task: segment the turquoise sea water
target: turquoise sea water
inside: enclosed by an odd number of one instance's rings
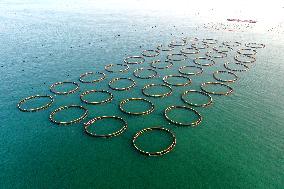
[[[284,91],[283,78],[284,72],[283,37],[280,33],[242,32],[230,32],[200,29],[196,29],[200,23],[189,17],[172,17],[149,12],[143,13],[99,10],[73,11],[56,10],[17,5],[1,4],[0,23],[0,68],[1,76],[0,95],[1,99],[0,130],[0,188],[216,188],[284,188],[284,152]],[[212,72],[219,70],[224,70],[223,65],[226,61],[233,61],[234,52],[228,53],[228,58],[216,59],[216,66],[204,67],[204,73],[200,76],[191,76],[192,84],[184,87],[173,87],[173,94],[162,99],[145,97],[140,90],[144,85],[152,83],[163,83],[162,77],[169,74],[178,74],[178,67],[186,65],[193,65],[192,60],[195,56],[191,56],[188,60],[174,63],[173,69],[165,70],[157,70],[160,77],[148,80],[139,79],[133,76],[132,71],[140,67],[148,67],[152,58],[147,58],[143,65],[130,65],[130,70],[126,73],[109,73],[103,70],[105,65],[123,63],[123,59],[130,55],[141,55],[142,50],[155,48],[159,43],[166,44],[183,36],[218,39],[219,43],[223,41],[232,41],[265,43],[266,48],[257,50],[257,60],[248,72],[236,73],[239,77],[238,81],[229,85],[234,88],[234,94],[227,96],[213,96],[214,104],[207,108],[195,108],[203,117],[202,123],[196,128],[181,128],[167,122],[163,114],[165,108],[172,105],[185,105],[179,96],[183,91],[191,89],[200,90],[200,84],[207,81],[213,81]],[[116,115],[125,119],[129,125],[125,133],[110,139],[93,138],[85,134],[81,123],[63,127],[53,124],[48,119],[50,113],[58,107],[72,104],[84,105],[90,111],[85,121],[97,116],[108,115]],[[131,143],[133,135],[141,129],[153,126],[161,126],[173,130],[177,139],[177,144],[173,151],[161,157],[146,157],[136,152]],[[55,82],[68,80],[80,83],[80,91],[66,96],[57,95],[54,103],[49,109],[33,113],[20,112],[16,106],[20,99],[37,94],[46,94],[53,95],[48,88]],[[123,98],[144,97],[155,104],[155,112],[144,116],[132,116],[122,113],[117,105]],[[79,94],[88,89],[104,89],[113,93],[114,99],[111,103],[99,105],[86,105],[80,101]],[[138,141],[140,146],[151,150],[155,150],[170,143],[167,134],[151,133]],[[135,80],[137,85],[129,91],[114,91],[107,86],[109,80],[116,77],[130,77]],[[91,71],[101,71],[106,73],[106,79],[101,82],[93,84],[83,84],[79,82],[79,75]],[[181,120],[188,120],[188,115],[179,112],[171,116]],[[103,133],[115,127],[101,124],[97,131]],[[80,112],[71,112],[58,118],[71,119]],[[164,60],[167,53],[162,53],[158,58]],[[134,110],[138,107],[125,107]],[[204,55],[205,51],[201,51],[199,55]]]

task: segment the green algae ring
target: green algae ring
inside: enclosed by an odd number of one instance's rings
[[[132,140],[132,143],[135,149],[141,153],[141,154],[149,156],[161,156],[166,154],[173,150],[176,145],[176,138],[174,133],[168,129],[160,127],[153,127],[149,128],[146,128],[141,130],[135,134]],[[151,152],[146,151],[138,147],[135,142],[136,142],[137,139],[147,132],[150,132],[154,130],[161,131],[161,132],[165,132],[171,135],[172,141],[172,142],[169,146],[162,150],[161,151]]]

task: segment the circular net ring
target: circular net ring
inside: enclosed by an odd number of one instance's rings
[[[182,37],[182,40],[187,43],[192,42],[196,42],[200,40],[196,37]]]
[[[264,44],[260,43],[249,43],[245,44],[246,47],[253,48],[263,48],[266,46]]]
[[[161,67],[155,66],[162,61],[159,60],[155,60],[151,62],[150,65],[152,67],[156,69],[167,69],[173,66],[173,63],[170,61],[165,61],[169,64],[167,66]]]
[[[244,64],[249,63],[253,63],[257,60],[256,59],[254,56],[244,55],[242,55],[248,58],[248,60],[240,60],[240,56],[238,55],[237,54],[234,58],[237,62],[242,63],[246,63]]]
[[[233,93],[233,88],[228,85],[225,84],[220,82],[204,82],[206,83],[202,83],[201,86],[202,91],[203,91],[210,94],[217,95],[229,95]],[[219,92],[209,91],[204,88],[204,87],[208,85],[217,85],[224,86],[229,89],[228,90],[227,92]]]
[[[190,106],[201,107],[206,107],[212,104],[213,103],[213,99],[210,94],[206,93],[202,91],[192,90],[188,90],[186,91],[181,95],[181,99],[187,104],[192,105]],[[199,104],[193,103],[189,101],[184,97],[188,94],[190,93],[198,93],[202,95],[207,97],[208,98],[208,102],[207,103]]]
[[[164,77],[163,76],[163,81],[167,84],[173,86],[186,86],[191,84],[191,79],[185,76],[181,75],[168,75]],[[167,81],[168,78],[172,78],[171,77],[183,78],[187,79],[187,82],[185,83],[177,83],[175,84]]]
[[[167,60],[174,61],[182,61],[187,59],[188,58],[185,54],[179,53],[175,53],[171,54],[168,54],[167,56]],[[180,58],[175,58],[175,56],[178,56]]]
[[[246,65],[241,63],[235,62],[236,65],[240,65],[244,67],[244,69],[235,69],[231,68],[227,65],[231,64],[228,62],[223,64],[225,65],[224,66],[227,70],[232,71],[240,72],[244,72],[249,70],[249,67]]]
[[[183,40],[179,41],[174,41],[170,42],[169,47],[181,46],[185,46],[187,43]]]
[[[149,114],[153,112],[155,108],[154,104],[150,101],[146,99],[142,98],[127,98],[129,99],[125,99],[120,102],[119,107],[122,112],[132,115],[145,115]],[[141,101],[146,102],[151,105],[151,109],[150,107],[148,110],[141,112],[134,112],[126,111],[123,107],[123,105],[131,101]]]
[[[84,123],[84,129],[87,134],[93,137],[104,138],[109,138],[117,136],[123,133],[127,128],[127,123],[123,118],[116,116],[99,116],[101,117],[96,117],[90,120],[86,123]],[[89,131],[88,128],[97,121],[99,120],[103,120],[104,119],[115,119],[120,121],[123,122],[123,125],[119,130],[109,134],[97,134],[94,132]]]
[[[133,75],[138,78],[143,79],[150,79],[156,77],[158,75],[157,71],[151,68],[139,68],[135,70],[134,69]],[[144,70],[145,70],[146,70],[154,72],[152,75],[146,76],[140,76],[138,73]]]
[[[54,101],[54,98],[52,96],[48,95],[33,95],[35,96],[30,96],[21,100],[17,105],[17,107],[18,107],[20,111],[27,112],[34,112],[46,109],[50,107]],[[49,98],[50,100],[51,101],[46,104],[42,106],[34,108],[28,108],[30,109],[24,108],[22,106],[23,104],[32,99],[36,99],[34,98]]]
[[[229,52],[233,50],[230,46],[220,45],[218,46],[213,47],[213,50],[217,52],[221,52],[224,53]]]
[[[136,86],[136,83],[133,79],[129,78],[116,78],[112,79],[109,83],[109,86],[111,89],[120,91],[129,90],[135,86]],[[132,84],[127,87],[120,87],[122,88],[117,87],[113,87],[112,84],[120,80],[128,80],[132,82]]]
[[[213,73],[213,77],[218,81],[225,82],[235,82],[238,78],[238,76],[234,73],[230,71],[224,71],[218,70],[220,71],[216,71]],[[221,79],[217,77],[219,76],[216,76],[220,73],[225,73],[234,77],[234,79]]]
[[[215,39],[203,39],[202,42],[206,44],[217,44],[218,41]]]
[[[237,52],[238,54],[251,56],[256,55],[257,51],[255,49],[251,49],[247,48],[245,49],[239,49]],[[251,51],[249,52],[242,52],[244,51]]]
[[[141,56],[128,56],[130,57],[126,57],[124,60],[125,63],[128,64],[141,64],[145,62],[145,58]],[[137,61],[129,61],[129,59],[137,59]]]
[[[202,117],[197,111],[190,107],[186,106],[170,106],[166,108],[164,114],[165,118],[170,122],[179,126],[190,126],[194,127],[200,124],[202,120]],[[168,116],[168,112],[174,109],[183,109],[191,111],[196,115],[198,116],[198,119],[196,121],[189,123],[185,123],[176,121],[172,119]]]
[[[205,66],[213,66],[215,63],[215,61],[209,58],[203,57],[198,57],[193,60],[193,61],[196,65]],[[212,63],[201,64],[203,63],[198,62],[198,60],[206,60],[210,62]]]
[[[92,104],[100,104],[107,103],[112,101],[114,97],[113,94],[105,90],[91,90],[83,92],[80,96],[81,101],[85,102],[83,103]],[[92,93],[104,93],[109,95],[109,98],[106,99],[98,102],[99,101],[89,101],[84,99],[85,96],[89,94],[91,94]]]
[[[161,51],[171,51],[174,49],[170,47],[169,46],[165,47],[161,44],[157,46],[157,49]]]
[[[171,95],[173,91],[171,87],[169,85],[163,84],[147,84],[149,85],[145,85],[142,89],[142,92],[145,96],[154,97],[162,98],[168,96],[170,96]],[[146,92],[146,90],[152,87],[156,87],[154,86],[161,86],[166,88],[170,90],[169,91],[165,93],[157,94],[150,94]]]
[[[132,143],[135,149],[141,153],[141,154],[149,156],[161,156],[166,154],[173,150],[176,144],[176,138],[174,133],[168,129],[160,127],[153,127],[149,128],[145,128],[141,130],[135,134],[132,140]],[[148,152],[138,147],[135,142],[141,136],[147,132],[154,131],[152,130],[157,130],[162,132],[166,132],[170,134],[172,138],[172,143],[166,148],[160,151],[152,152]]]
[[[184,66],[180,67],[178,71],[179,71],[179,73],[186,75],[199,75],[203,73],[203,68],[198,66]],[[200,70],[196,72],[185,72],[182,70],[187,68],[196,68]]]
[[[223,52],[218,52],[214,51],[216,52],[210,51],[209,51],[205,53],[205,55],[211,58],[222,58],[227,57],[227,54]],[[218,53],[220,55],[214,55],[214,53]],[[213,52],[213,56],[212,54]]]
[[[85,107],[77,105],[70,105],[68,106],[64,106],[60,107],[57,109],[51,112],[50,117],[49,116],[50,121],[56,124],[61,125],[68,125],[80,122],[81,121],[88,115],[88,111]],[[73,120],[67,122],[65,121],[58,121],[54,119],[55,114],[63,110],[69,109],[72,108],[76,108],[84,110],[84,113],[79,117]]]
[[[59,95],[65,95],[69,94],[74,93],[79,89],[79,84],[75,82],[64,81],[62,82],[53,83],[55,84],[51,85],[50,90],[51,92]],[[64,85],[65,84],[72,84],[76,87],[75,88],[68,91],[62,91],[64,92],[57,91],[56,92],[55,87],[60,85]]]
[[[186,47],[188,48],[184,48],[180,50],[181,53],[186,54],[198,54],[200,51],[198,49],[191,47]],[[194,51],[189,51],[192,50]]]
[[[88,72],[83,74],[82,74],[79,79],[80,82],[85,83],[92,83],[99,82],[105,79],[106,77],[105,73],[101,72]],[[90,75],[94,75],[95,74],[100,74],[101,76],[101,78],[90,81],[85,81],[84,78]]]
[[[239,42],[226,41],[222,43],[223,45],[231,47],[236,47],[241,45],[241,43]]]
[[[144,50],[142,53],[143,56],[148,57],[155,57],[159,55],[161,53],[157,50]]]
[[[205,49],[210,47],[206,44],[203,43],[199,44],[201,43],[197,43],[193,44],[190,46],[196,49]]]
[[[110,64],[105,66],[105,70],[112,73],[117,72],[127,72],[128,71],[130,67],[126,64]],[[124,69],[122,69],[115,71],[111,70],[112,67],[116,65],[119,66],[124,67]]]

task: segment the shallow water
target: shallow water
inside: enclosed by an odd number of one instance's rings
[[[282,34],[258,32],[254,30],[243,32],[230,32],[204,29],[196,27],[203,23],[188,17],[171,17],[149,12],[135,12],[107,11],[87,9],[71,11],[45,8],[39,5],[3,4],[1,5],[0,22],[0,68],[1,76],[0,94],[1,98],[0,131],[0,188],[182,188],[283,188],[284,124],[284,89],[283,85],[284,65],[284,38]],[[236,73],[240,79],[231,85],[234,89],[234,94],[227,96],[213,96],[214,104],[207,108],[195,108],[203,117],[202,123],[197,128],[180,128],[168,123],[163,114],[164,109],[171,105],[185,105],[179,96],[182,92],[189,89],[200,90],[200,84],[207,81],[214,81],[212,73],[223,68],[224,61],[233,61],[234,53],[228,54],[228,58],[216,60],[216,66],[204,68],[204,73],[200,76],[191,76],[192,84],[184,87],[173,87],[173,94],[162,99],[146,97],[140,92],[143,86],[150,83],[162,83],[162,77],[169,74],[178,74],[178,67],[190,64],[195,56],[190,56],[189,60],[175,63],[170,70],[158,70],[159,77],[150,80],[133,77],[132,71],[147,64],[154,58],[146,58],[144,65],[131,65],[128,73],[109,73],[103,70],[106,64],[123,63],[123,59],[130,55],[140,55],[142,50],[155,48],[159,43],[166,44],[182,36],[216,39],[220,42],[225,41],[256,42],[265,44],[266,48],[257,50],[257,60],[248,72]],[[88,136],[83,132],[82,123],[61,127],[51,123],[48,118],[50,113],[58,107],[72,104],[82,105],[88,108],[89,114],[85,121],[97,116],[108,115],[118,115],[128,122],[128,130],[117,137],[109,139],[99,139]],[[37,94],[54,94],[49,91],[49,86],[58,81],[75,81],[79,83],[79,75],[91,71],[104,71],[108,77],[101,82],[93,84],[80,84],[80,91],[66,96],[57,95],[54,103],[49,109],[33,113],[20,112],[16,106],[20,99]],[[136,152],[131,143],[134,134],[144,128],[159,125],[172,130],[177,138],[177,144],[172,152],[161,157],[146,157]],[[155,104],[155,112],[144,116],[133,116],[122,113],[117,105],[123,98],[140,97],[146,98]],[[81,102],[79,96],[82,92],[90,89],[105,89],[113,93],[115,97],[112,103],[97,105],[87,105]],[[116,77],[132,77],[137,85],[129,91],[113,91],[108,86],[109,80]],[[152,149],[161,145],[151,146],[153,140],[141,142]],[[168,144],[168,140],[158,136],[157,140]],[[162,53],[159,58],[164,59],[166,54]],[[199,55],[205,54],[203,50]]]

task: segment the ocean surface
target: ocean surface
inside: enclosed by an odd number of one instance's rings
[[[178,15],[147,11],[107,10],[90,7],[69,9],[67,5],[63,8],[57,8],[39,3],[12,3],[0,1],[0,109],[0,189],[17,188],[116,188],[238,188],[279,189],[284,188],[284,57],[284,29],[277,25],[274,30],[261,26],[261,21],[254,26],[237,23],[228,23],[225,16],[222,20],[214,20],[192,14],[188,16],[184,14]],[[212,75],[214,71],[225,70],[223,63],[233,62],[238,46],[223,59],[215,59],[215,66],[205,67],[202,76],[190,76],[192,85],[180,87],[173,86],[173,95],[163,98],[145,97],[140,90],[147,84],[155,83],[162,84],[164,75],[179,74],[178,68],[187,65],[193,65],[193,57],[205,55],[206,50],[202,50],[198,55],[190,55],[186,61],[174,62],[174,66],[167,70],[157,70],[158,77],[151,79],[140,79],[133,76],[133,70],[142,67],[149,67],[150,62],[157,59],[166,60],[166,52],[161,53],[158,57],[150,58],[146,57],[145,63],[138,65],[130,65],[129,71],[124,73],[109,73],[104,70],[105,64],[122,64],[125,57],[133,55],[140,55],[144,49],[155,49],[160,44],[168,45],[172,40],[180,40],[183,37],[214,38],[220,45],[224,41],[240,41],[243,49],[245,43],[253,42],[265,44],[265,48],[257,49],[256,62],[249,65],[250,69],[246,72],[235,72],[240,79],[230,85],[234,90],[233,95],[223,96],[212,95],[214,104],[206,108],[194,108],[202,115],[203,121],[196,127],[178,127],[165,119],[164,112],[166,107],[174,105],[187,106],[179,97],[183,91],[192,89],[199,90],[202,82],[215,81]],[[175,132],[177,144],[171,152],[163,156],[155,157],[144,156],[136,151],[132,145],[132,136],[141,129],[155,126],[161,126]],[[122,117],[128,124],[127,130],[119,136],[107,139],[90,137],[83,131],[83,122],[102,115],[114,115]],[[81,105],[89,110],[88,116],[82,122],[68,126],[59,126],[49,121],[49,114],[58,107],[72,104]],[[149,99],[155,106],[155,111],[149,115],[135,116],[122,113],[118,106],[121,100],[134,97]],[[50,108],[36,112],[21,112],[16,106],[21,99],[37,94],[54,95],[55,101]],[[111,103],[96,105],[88,105],[82,102],[79,97],[82,92],[93,89],[106,90],[115,95]],[[155,151],[168,145],[171,141],[168,135],[158,132],[154,132],[136,141],[142,148]],[[60,81],[73,81],[80,84],[80,90],[70,95],[55,95],[48,90],[52,84]],[[128,91],[116,91],[109,88],[108,82],[115,77],[129,77],[135,80],[136,86]],[[103,81],[92,84],[79,83],[79,76],[89,71],[106,73],[106,77]],[[112,132],[120,126],[109,122],[95,128],[98,133]],[[175,120],[191,121],[193,115],[176,111],[169,115]],[[57,115],[56,119],[69,120],[75,118],[83,112],[71,111]],[[145,104],[136,102],[125,106],[127,110],[144,110],[148,108]],[[48,101],[33,101],[25,105],[31,107]],[[214,27],[203,27],[212,22]],[[93,96],[94,99],[105,98],[101,96]],[[180,52],[178,46],[173,52]],[[128,83],[116,83],[123,86]],[[171,79],[172,82],[183,81]],[[234,31],[227,30],[232,27]]]

